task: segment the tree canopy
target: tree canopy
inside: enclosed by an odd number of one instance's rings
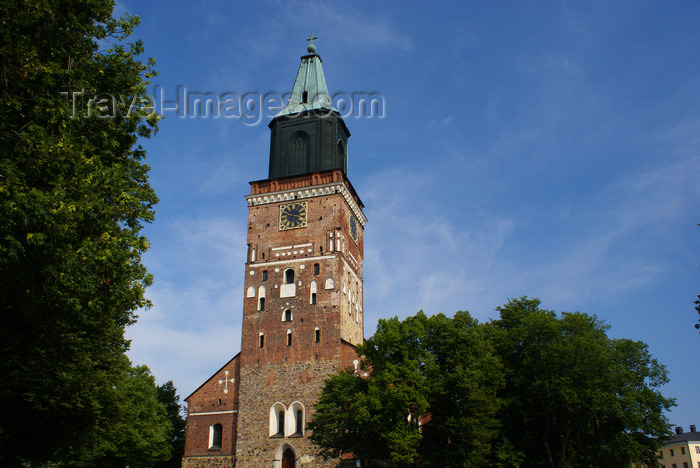
[[[397,318],[380,320],[376,334],[357,349],[363,358],[361,375],[349,370],[340,373],[327,380],[309,428],[313,431],[312,440],[323,448],[323,454],[333,456],[343,453],[353,453],[366,465],[372,458],[407,464],[420,460],[431,466],[468,462],[478,466],[487,460],[491,445],[498,433],[498,421],[494,418],[501,402],[495,393],[501,385],[501,368],[483,329],[465,312],[458,312],[453,319],[440,315],[428,318],[422,312],[401,322]]]
[[[152,280],[140,260],[149,243],[140,233],[143,223],[152,221],[156,195],[148,183],[148,170],[138,138],[151,136],[156,130],[156,116],[126,109],[110,114],[91,112],[103,108],[108,96],[120,96],[127,102],[144,94],[154,62],[139,60],[144,48],[140,41],[126,43],[139,18],[113,19],[111,0],[7,0],[0,3],[0,249],[0,306],[3,318],[0,343],[0,465],[49,462],[78,466],[111,466],[99,456],[124,450],[128,444],[138,453],[132,466],[167,457],[168,424],[155,397],[155,383],[145,367],[133,367],[124,354],[129,347],[123,329],[136,320],[135,310],[148,305],[143,292]]]
[[[651,357],[644,342],[608,338],[606,325],[594,316],[576,312],[559,314],[539,308],[539,299],[519,298],[497,308],[500,318],[481,325],[466,312],[457,312],[452,319],[441,314],[427,318],[422,312],[401,321],[396,318],[380,321],[376,333],[357,349],[362,358],[362,373],[349,369],[328,378],[309,428],[314,431],[311,437],[327,457],[353,453],[367,466],[369,460],[383,459],[398,463],[419,462],[426,466],[566,467],[576,466],[617,467],[640,463],[657,467],[656,452],[670,428],[664,414],[674,403],[657,389],[668,381],[664,367]]]

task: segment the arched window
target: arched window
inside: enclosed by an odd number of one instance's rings
[[[290,269],[285,270],[285,284],[293,284],[294,282],[294,270],[290,268]]]
[[[286,343],[287,346],[291,346],[292,344],[292,332],[290,328],[287,332],[287,336]]]
[[[313,280],[310,285],[310,304],[316,304],[317,302],[317,284],[315,280]]]
[[[303,434],[303,411],[301,410],[297,410],[296,415],[296,432],[294,433],[301,435]]]
[[[215,450],[217,449],[221,449],[222,441],[222,429],[223,429],[221,424],[215,424],[210,426],[209,437],[209,449]]]
[[[264,346],[264,332],[259,332],[259,348],[263,348]]]
[[[341,161],[342,161],[342,159],[345,155],[345,150],[343,142],[340,140],[338,140],[337,147],[337,152],[338,160]]]
[[[269,437],[283,437],[285,434],[285,415],[286,409],[284,405],[279,402],[275,402],[270,409],[269,418]]]
[[[302,103],[308,103],[308,91],[303,91],[302,96]]]
[[[284,434],[285,410],[279,410],[278,415],[278,426],[277,435],[283,436]]]
[[[292,311],[290,309],[286,309],[283,313],[282,321],[287,322],[291,322],[293,319]]]
[[[286,435],[297,436],[303,436],[304,432],[304,407],[298,400],[289,406],[288,416],[290,420],[286,429]]]
[[[310,139],[308,133],[301,131],[297,131],[289,137],[287,148],[287,171],[288,175],[293,175],[308,172],[310,161]]]
[[[260,311],[264,311],[265,309],[265,304],[266,290],[264,286],[260,286],[258,289],[258,310]]]
[[[315,327],[314,336],[314,341],[315,343],[319,343],[320,341],[320,331],[319,327]]]

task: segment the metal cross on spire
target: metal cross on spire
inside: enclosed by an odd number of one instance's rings
[[[305,39],[310,42],[310,43],[307,48],[307,50],[309,54],[315,54],[316,52],[316,47],[313,43],[314,39],[318,39],[317,38],[312,32],[311,35],[308,39]]]
[[[228,378],[229,372],[228,370],[225,370],[225,379],[219,379],[218,382],[220,384],[225,383],[224,393],[228,393],[229,392],[228,387],[228,382],[234,383],[235,382],[235,378]]]

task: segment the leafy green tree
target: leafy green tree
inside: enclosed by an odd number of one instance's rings
[[[171,451],[170,440],[173,429],[166,413],[165,405],[161,403],[153,377],[146,366],[133,367],[125,356],[121,361],[122,380],[115,383],[112,389],[102,389],[106,392],[104,400],[107,404],[100,413],[97,425],[91,434],[83,439],[81,445],[58,450],[60,465],[81,468],[103,467],[108,468],[121,468],[128,466],[135,468],[145,468],[153,466],[154,462],[170,458]],[[109,371],[114,376],[117,370],[113,368]]]
[[[380,404],[378,418],[382,432],[382,439],[386,443],[387,453],[385,457],[393,462],[406,464],[415,462],[418,458],[421,436],[417,419],[428,411],[428,390],[425,370],[431,359],[425,345],[427,337],[425,326],[426,316],[421,312],[415,317],[409,317],[400,322],[397,317],[379,321],[375,334],[358,347],[358,354],[363,357],[362,368],[369,372],[369,381],[373,390],[378,396]]]
[[[134,311],[148,305],[143,292],[152,280],[140,260],[149,243],[140,233],[143,223],[153,220],[153,207],[157,199],[148,182],[148,166],[143,163],[145,153],[136,140],[154,134],[157,116],[116,103],[107,97],[123,97],[116,102],[138,102],[152,73],[152,62],[137,59],[144,49],[140,42],[123,43],[138,22],[138,18],[112,19],[112,0],[6,0],[0,3],[0,236],[0,307],[3,319],[0,336],[0,465],[55,463],[76,467],[137,439],[151,446],[135,448],[146,460],[166,457],[159,447],[161,430],[149,424],[168,421],[163,418],[146,419],[146,412],[159,413],[151,398],[155,386],[144,368],[132,368],[124,354],[128,347],[123,330],[136,319]],[[123,444],[111,431],[123,431]],[[132,400],[137,395],[146,399],[139,405]],[[84,453],[85,447],[93,447],[94,454]],[[96,443],[97,434],[106,445]]]
[[[182,407],[180,403],[180,398],[172,381],[169,381],[164,384],[157,386],[157,392],[158,400],[165,406],[167,415],[173,429],[171,437],[171,446],[172,450],[170,460],[162,461],[155,464],[155,468],[179,468],[181,465],[181,459],[184,454],[185,436],[186,422],[182,415]]]
[[[483,327],[466,312],[460,311],[451,319],[441,314],[426,319],[427,338],[426,343],[430,356],[430,362],[426,367],[430,421],[423,428],[422,452],[424,462],[430,466],[486,466],[494,448],[493,444],[500,434],[500,424],[496,415],[501,406],[501,400],[496,392],[503,386],[503,376],[501,363]]]
[[[360,460],[362,467],[370,466],[373,460],[388,458],[387,446],[382,433],[381,408],[381,399],[376,387],[370,385],[369,379],[359,375],[350,370],[343,370],[327,379],[311,420],[307,426],[312,431],[311,440],[321,448],[320,454],[324,457],[338,458],[343,454],[351,453]]]
[[[663,397],[657,388],[667,382],[666,369],[650,356],[644,343],[627,340],[611,340],[606,335],[607,326],[594,317],[579,313],[563,313],[560,318],[552,311],[540,309],[538,299],[519,298],[499,308],[500,318],[492,323],[495,328],[494,339],[505,367],[507,384],[502,394],[507,403],[502,413],[505,437],[525,456],[524,466],[547,466],[551,467],[582,466],[611,467],[628,466],[633,462],[645,462],[656,467],[655,452],[669,428],[664,412],[674,404],[673,400]]]
[[[365,464],[367,460],[382,459],[401,464],[420,462],[432,466],[483,466],[488,459],[493,441],[499,434],[496,415],[501,403],[496,393],[502,384],[501,365],[484,330],[467,312],[458,312],[452,320],[442,314],[429,318],[421,312],[400,322],[397,318],[380,321],[376,333],[358,348],[366,376],[359,376],[348,370],[333,376],[326,382],[309,428],[313,430],[312,440],[322,447],[324,455],[336,457],[344,453],[353,453]]]

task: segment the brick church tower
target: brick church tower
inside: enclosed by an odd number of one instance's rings
[[[303,55],[288,105],[270,123],[271,137],[268,179],[251,182],[251,193],[246,198],[248,205],[247,257],[244,278],[241,351],[187,398],[188,411],[184,468],[217,467],[300,467],[337,466],[340,461],[320,459],[306,429],[323,382],[328,374],[357,364],[355,346],[363,341],[363,229],[366,222],[362,203],[347,177],[347,141],[350,134],[342,118],[332,106],[321,63],[312,38],[307,55]]]

